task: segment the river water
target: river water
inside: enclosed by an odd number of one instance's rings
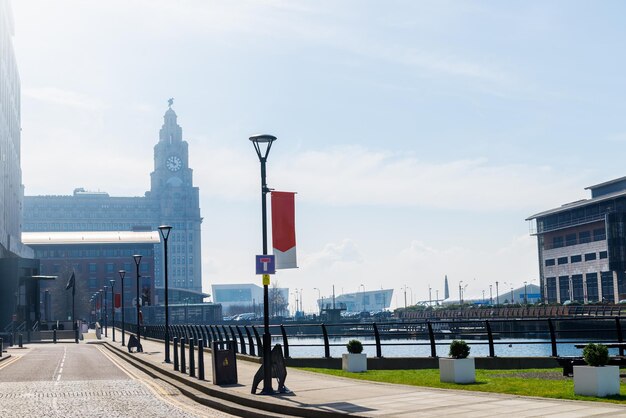
[[[549,357],[552,353],[550,340],[540,339],[508,339],[494,341],[494,354],[499,357]],[[429,357],[431,353],[429,340],[416,340],[396,339],[394,340],[382,340],[382,357]],[[294,357],[324,357],[323,339],[289,337],[289,356]],[[589,342],[588,340],[559,340],[557,347],[558,356],[582,356],[582,349],[575,348],[573,344],[583,344]],[[470,355],[474,357],[487,357],[489,353],[488,341],[484,340],[466,340],[470,348]],[[330,357],[339,357],[346,352],[346,344],[351,338],[335,338],[330,340]],[[371,338],[358,338],[364,344],[364,352],[370,357],[375,357],[376,353],[375,340]],[[437,357],[447,357],[450,341],[437,341]],[[609,355],[618,355],[618,349],[609,349]],[[274,338],[273,342],[282,344],[282,338]]]

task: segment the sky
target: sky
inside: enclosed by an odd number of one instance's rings
[[[415,303],[443,294],[444,275],[448,276],[453,299],[461,281],[467,298],[481,298],[497,280],[506,289],[538,282],[537,248],[526,217],[589,196],[584,187],[626,175],[622,157],[626,142],[626,56],[624,52],[626,3],[619,1],[565,1],[235,0],[110,0],[103,2],[79,0],[13,0],[16,31],[14,41],[22,85],[22,169],[26,195],[69,194],[78,187],[119,196],[142,196],[150,186],[154,147],[170,96],[190,149],[190,162],[201,197],[203,287],[210,293],[211,283],[262,283],[254,273],[254,255],[261,251],[260,178],[258,159],[247,137],[264,132],[278,137],[268,158],[268,186],[297,193],[296,221],[299,269],[280,270],[273,280],[302,294],[305,310],[313,312],[318,295],[382,288],[394,288],[392,307],[404,305],[404,288]]]

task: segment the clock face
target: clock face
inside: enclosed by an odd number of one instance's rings
[[[167,158],[166,162],[166,166],[170,171],[174,172],[179,171],[182,166],[182,162],[180,158],[176,156],[171,156]]]

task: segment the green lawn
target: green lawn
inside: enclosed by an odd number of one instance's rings
[[[489,370],[476,370],[476,383],[466,385],[439,382],[439,369],[407,370],[372,370],[362,373],[352,373],[331,369],[303,368],[308,371],[349,378],[380,382],[420,386],[427,387],[452,389],[499,393],[550,398],[582,400],[593,400],[616,403],[626,403],[626,395],[622,395],[605,398],[586,397],[574,395],[574,387],[573,378],[561,378],[562,369]],[[626,393],[626,385],[622,380],[621,387],[621,393]]]

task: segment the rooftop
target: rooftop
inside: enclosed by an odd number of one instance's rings
[[[22,232],[22,242],[26,245],[34,246],[39,245],[57,245],[80,244],[156,244],[160,242],[159,231],[74,231],[70,232]]]

